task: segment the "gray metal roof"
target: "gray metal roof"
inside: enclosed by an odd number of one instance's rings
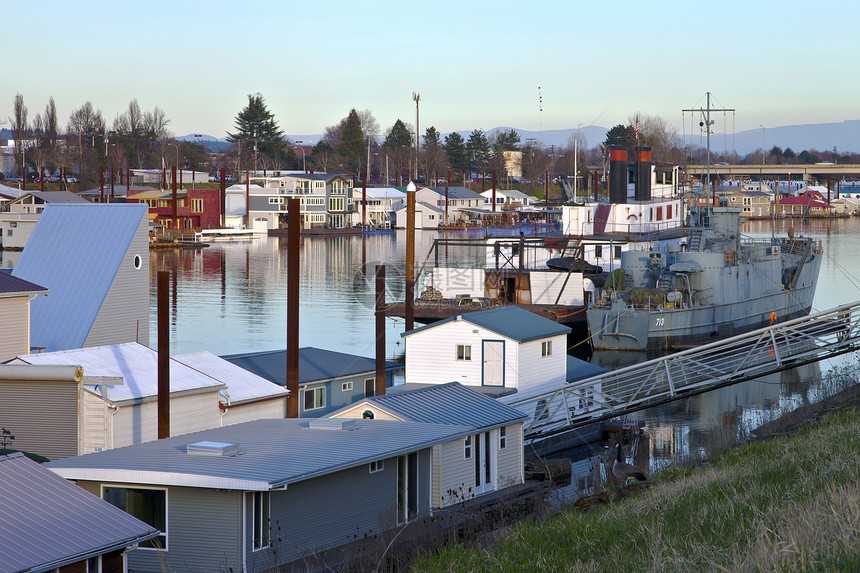
[[[573,382],[600,374],[605,373],[607,370],[599,365],[593,364],[575,357],[568,355],[567,360],[566,378],[567,382]]]
[[[13,295],[20,296],[40,293],[41,294],[47,294],[49,290],[31,282],[18,278],[7,272],[0,272],[0,297],[7,295]]]
[[[157,530],[59,476],[20,453],[0,457],[0,572],[35,572],[46,571],[150,539],[158,534]]]
[[[239,405],[245,402],[263,400],[270,398],[285,397],[290,393],[285,388],[207,351],[174,356],[171,359],[224,383],[228,386],[220,392],[226,395],[230,405]]]
[[[524,420],[527,416],[515,409],[465,386],[457,382],[453,382],[420,389],[370,398],[357,403],[372,403],[403,420],[428,423],[445,424],[459,424],[471,426],[477,429],[486,429],[507,425],[520,420]],[[352,404],[328,416],[333,418],[341,411],[354,408],[357,404]]]
[[[449,200],[454,199],[478,199],[483,201],[484,197],[477,193],[465,187],[460,187],[452,186],[448,188],[448,196]],[[446,190],[446,187],[425,187],[432,190],[439,194],[444,198]]]
[[[93,454],[67,458],[44,465],[67,479],[99,480],[131,483],[243,490],[265,490],[358,466],[369,462],[420,450],[436,444],[460,438],[475,432],[472,427],[382,420],[356,420],[354,430],[312,428],[313,419],[261,419],[259,420],[197,432]],[[188,455],[186,446],[200,442],[214,442],[239,445],[239,454],[232,456],[212,456]]]
[[[29,195],[39,199],[47,204],[54,203],[67,204],[71,203],[88,204],[91,202],[75,193],[68,191],[48,191],[44,192],[36,191],[31,191],[20,196],[15,202],[19,202]]]
[[[321,382],[328,380],[361,374],[374,374],[376,369],[375,359],[333,351],[310,347],[299,349],[299,383]],[[226,360],[276,384],[286,385],[286,350],[271,351],[221,356]],[[386,370],[396,369],[402,367],[398,363],[386,362]]]
[[[36,298],[31,305],[31,340],[33,345],[52,350],[82,347],[141,221],[147,221],[147,204],[49,204],[45,208],[12,273],[16,277],[45,286],[51,290],[50,296]]]
[[[69,350],[23,355],[16,357],[21,361],[29,364],[54,365],[79,365],[83,367],[85,376],[123,377],[123,385],[100,385],[91,389],[115,404],[119,404],[156,398],[158,391],[158,352],[138,343],[132,342],[98,347],[77,348]],[[171,394],[190,394],[223,390],[227,387],[223,382],[193,367],[189,366],[171,356],[170,363],[170,384]]]
[[[566,334],[570,332],[570,328],[513,305],[466,313],[401,333],[402,338],[413,334],[443,325],[456,320],[461,320],[489,330],[517,341],[521,343],[533,340]]]

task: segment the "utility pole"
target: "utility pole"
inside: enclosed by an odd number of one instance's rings
[[[419,119],[419,112],[420,92],[413,92],[412,97],[416,105],[416,113],[415,158],[415,179],[417,180],[418,176],[419,162],[420,142]]]

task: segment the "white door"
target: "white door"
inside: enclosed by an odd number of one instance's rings
[[[491,446],[491,432],[483,432],[474,436],[475,448],[475,453],[474,457],[475,465],[475,491],[477,495],[494,490],[494,465],[495,457],[493,454]]]
[[[488,386],[504,386],[504,341],[488,341],[484,340],[482,347],[483,371],[483,385]]]

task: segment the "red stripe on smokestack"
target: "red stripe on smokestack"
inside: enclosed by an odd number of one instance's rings
[[[637,152],[638,156],[636,160],[644,162],[652,162],[652,152],[649,150],[641,150]]]
[[[610,150],[610,161],[628,161],[628,151],[625,149],[617,149],[615,150]]]

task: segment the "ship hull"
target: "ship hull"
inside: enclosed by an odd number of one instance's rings
[[[686,348],[717,339],[739,334],[809,314],[811,310],[821,259],[820,255],[806,264],[801,273],[798,287],[790,290],[784,290],[777,284],[769,291],[734,301],[705,306],[681,308],[636,309],[620,300],[605,308],[590,308],[586,313],[592,347],[597,350],[668,350]]]

